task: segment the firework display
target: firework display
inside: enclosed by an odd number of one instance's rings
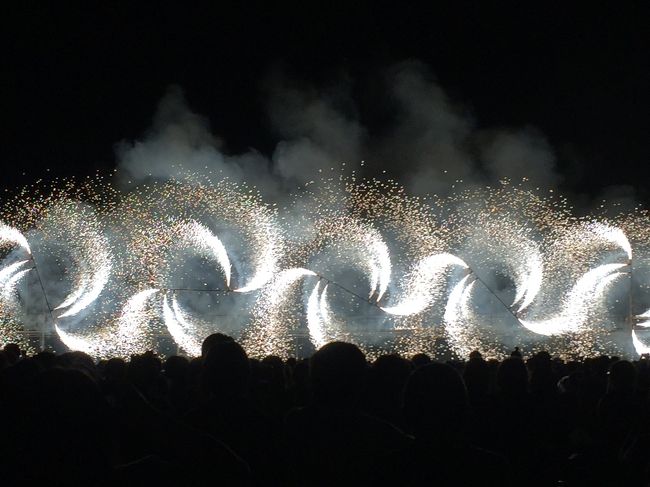
[[[504,182],[498,186],[460,191],[448,197],[413,198],[395,181],[357,179],[354,175],[328,178],[309,185],[281,203],[269,204],[252,188],[221,179],[190,177],[184,180],[144,185],[124,194],[100,177],[79,182],[66,181],[28,187],[6,202],[0,215],[0,343],[15,342],[31,349],[30,334],[52,334],[59,345],[98,357],[125,356],[146,350],[179,351],[191,356],[200,355],[202,339],[218,331],[236,336],[252,355],[305,355],[333,339],[356,342],[370,356],[391,351],[462,357],[476,348],[489,357],[501,357],[515,345],[547,350],[564,357],[614,353],[624,355],[650,353],[650,340],[644,336],[650,326],[650,216],[642,210],[607,218],[601,216],[575,217],[564,198]]]

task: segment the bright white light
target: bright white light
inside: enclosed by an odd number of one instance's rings
[[[69,350],[76,351],[80,351],[88,354],[93,355],[97,352],[97,343],[92,343],[89,339],[74,335],[62,329],[55,323],[54,328],[59,338]]]
[[[476,279],[470,281],[473,277],[470,273],[459,281],[453,288],[449,296],[444,315],[445,330],[451,344],[459,355],[464,356],[471,351],[473,344],[468,340],[467,333],[468,324],[466,319],[469,314],[469,303],[473,289],[476,283]]]
[[[650,347],[647,346],[642,343],[639,339],[637,335],[635,330],[632,330],[632,339],[635,350],[637,354],[641,355],[650,353]]]
[[[404,298],[394,306],[380,308],[386,312],[393,315],[406,316],[417,314],[428,308],[432,303],[437,293],[441,291],[441,288],[445,283],[446,272],[448,268],[455,265],[464,269],[468,268],[467,264],[461,259],[449,253],[441,253],[426,257],[419,262],[406,278],[408,282]]]
[[[137,293],[130,298],[125,305],[118,319],[118,336],[120,342],[132,340],[142,334],[145,327],[143,322],[146,318],[144,308],[149,298],[160,291],[157,289],[147,289]]]
[[[10,301],[14,298],[16,286],[22,277],[23,277],[33,269],[29,268],[17,272],[10,277],[2,286],[2,296],[5,301]]]
[[[30,260],[22,260],[7,266],[0,271],[0,286],[2,285],[16,272]]]
[[[278,262],[281,252],[281,247],[278,234],[272,219],[269,215],[263,214],[258,214],[256,223],[260,236],[259,241],[263,246],[263,250],[257,253],[255,274],[245,285],[235,290],[237,292],[243,293],[257,290],[271,281],[278,271]]]
[[[71,307],[59,316],[59,318],[74,316],[86,308],[96,300],[102,292],[110,277],[111,267],[110,259],[107,254],[103,264],[89,277],[90,283],[89,288],[84,284],[63,303],[54,309],[59,309],[69,305],[68,302],[73,303]],[[72,296],[76,299],[71,299]]]
[[[527,270],[526,274],[521,278],[522,284],[518,288],[517,296],[514,301],[513,305],[521,301],[520,305],[517,312],[521,312],[527,308],[534,300],[541,288],[543,280],[543,260],[538,248],[536,248],[528,254],[526,266]]]
[[[9,244],[16,245],[22,248],[29,254],[31,254],[31,250],[28,242],[24,235],[17,229],[8,225],[0,223],[0,245],[4,245]]]
[[[179,229],[188,242],[209,257],[214,257],[223,271],[225,277],[226,287],[230,287],[231,269],[231,265],[227,251],[220,239],[205,226],[194,220],[179,224]]]
[[[391,266],[390,254],[387,245],[375,229],[368,229],[363,236],[364,243],[368,252],[368,265],[370,269],[371,279],[371,289],[369,295],[370,299],[376,292],[377,296],[376,301],[380,301],[388,287],[391,277]]]
[[[166,326],[172,337],[179,346],[189,355],[196,357],[201,355],[201,343],[191,333],[193,326],[187,319],[179,305],[175,296],[172,297],[172,309],[169,305],[167,296],[163,297],[163,318]]]
[[[632,260],[632,250],[631,245],[626,235],[622,229],[611,225],[599,222],[590,222],[587,226],[588,229],[605,240],[614,244],[622,249],[626,253],[628,260]]]
[[[307,309],[307,323],[311,342],[317,349],[324,345],[327,341],[324,329],[323,321],[319,312],[319,296],[321,281],[319,280],[314,287],[308,300]]]
[[[599,266],[585,273],[576,283],[563,301],[560,312],[556,316],[546,320],[534,321],[520,319],[520,323],[529,330],[535,333],[547,336],[556,335],[568,332],[577,332],[584,326],[589,315],[589,310],[602,295],[609,285],[615,281],[622,273],[616,272],[627,264],[612,263]]]

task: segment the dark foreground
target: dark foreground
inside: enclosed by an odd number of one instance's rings
[[[648,407],[650,368],[648,361],[629,362],[607,357],[564,363],[543,352],[524,361],[517,353],[502,362],[486,361],[476,352],[464,363],[436,364],[423,355],[406,358],[387,354],[369,365],[357,346],[339,342],[324,346],[308,362],[268,357],[261,361],[249,359],[241,347],[226,336],[217,334],[206,339],[201,360],[175,356],[162,361],[151,353],[97,363],[81,352],[56,355],[46,352],[23,358],[15,345],[0,351],[0,474],[4,485],[81,486],[307,485],[564,486],[650,486],[650,417]]]

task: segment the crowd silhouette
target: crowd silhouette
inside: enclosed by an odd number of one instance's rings
[[[115,358],[98,362],[80,351],[57,354],[46,351],[25,357],[17,345],[8,343],[0,353],[0,411],[1,425],[0,477],[9,485],[85,486],[329,485],[536,486],[650,486],[650,417],[647,412],[650,388],[650,361],[643,357],[635,363],[605,356],[564,363],[544,351],[524,358],[518,348],[504,361],[486,360],[476,351],[465,361],[439,363],[422,353],[408,358],[393,354],[380,356],[370,364],[358,346],[342,342],[328,343],[307,359],[249,358],[244,349],[229,336],[215,333],[204,340],[201,357],[190,359],[178,355],[162,359],[150,351],[126,360]]]

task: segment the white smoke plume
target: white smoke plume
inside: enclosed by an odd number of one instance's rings
[[[138,140],[120,142],[116,147],[120,180],[126,186],[152,179],[167,179],[188,172],[211,172],[257,187],[266,198],[278,200],[297,187],[318,178],[320,171],[345,166],[357,170],[362,160],[367,160],[363,170],[367,176],[376,176],[377,167],[388,168],[390,175],[402,181],[415,194],[450,192],[460,180],[465,184],[486,184],[506,177],[518,181],[526,177],[537,186],[553,187],[561,181],[553,151],[542,134],[533,127],[503,129],[480,127],[467,105],[459,103],[448,96],[425,65],[416,61],[409,61],[390,67],[378,78],[383,80],[385,96],[376,103],[388,105],[392,117],[390,129],[377,136],[361,124],[359,114],[346,83],[341,83],[332,89],[322,90],[297,85],[280,76],[267,80],[265,90],[271,131],[280,139],[271,154],[263,154],[253,149],[243,154],[232,155],[224,153],[222,140],[210,130],[209,121],[188,107],[180,87],[171,87],[158,106],[151,128]]]

